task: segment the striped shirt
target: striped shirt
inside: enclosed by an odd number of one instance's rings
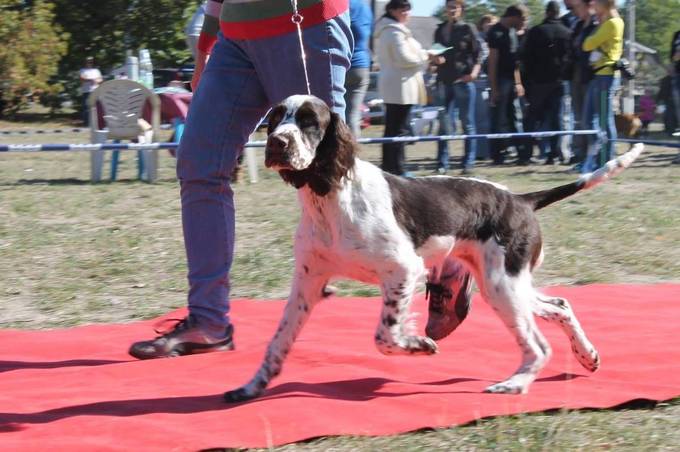
[[[291,0],[209,0],[207,5],[205,18],[198,45],[200,50],[209,54],[220,30],[225,37],[232,39],[257,39],[277,36],[296,31],[296,26],[292,21],[293,8]],[[348,0],[297,0],[298,11],[303,18],[302,27],[307,28],[322,23],[343,13],[348,10]]]

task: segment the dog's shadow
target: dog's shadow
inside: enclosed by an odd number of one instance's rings
[[[157,413],[184,414],[229,410],[245,404],[255,403],[284,398],[321,398],[357,402],[369,401],[376,398],[401,397],[423,394],[433,395],[458,393],[463,394],[481,394],[481,391],[444,388],[444,390],[432,390],[434,386],[439,387],[477,381],[492,382],[475,378],[453,378],[437,381],[418,383],[403,382],[385,378],[362,378],[315,383],[289,382],[268,389],[263,396],[247,401],[234,404],[225,404],[221,394],[214,394],[198,396],[170,397],[146,399],[99,401],[91,403],[61,407],[33,413],[0,413],[0,432],[8,432],[24,430],[26,425],[47,423],[78,416],[102,416],[125,417]],[[565,381],[583,376],[565,373],[539,379],[536,381]],[[422,390],[399,391],[384,389],[391,384],[408,384],[412,386],[422,386]]]
[[[91,403],[67,406],[31,413],[0,413],[0,432],[8,432],[24,430],[26,425],[50,423],[63,419],[79,416],[102,416],[125,417],[143,415],[154,413],[189,414],[216,411],[230,410],[246,403],[264,402],[268,400],[293,397],[312,398],[322,398],[360,402],[382,397],[397,397],[420,394],[436,394],[432,390],[395,392],[383,390],[386,385],[394,383],[399,384],[403,382],[382,378],[363,378],[316,383],[306,383],[296,382],[284,383],[269,390],[261,397],[237,404],[228,404],[223,401],[222,394],[148,399],[99,401]],[[469,378],[453,378],[448,380],[425,383],[420,385],[446,385],[478,380]],[[474,393],[476,391],[459,391]]]
[[[408,383],[385,378],[362,378],[358,379],[341,380],[318,383],[290,382],[281,384],[266,391],[264,395],[249,402],[252,402],[291,397],[314,398],[322,398],[349,401],[368,401],[376,398],[391,397],[399,397],[422,394],[434,394],[440,392],[429,390],[403,391],[393,391],[385,389],[389,384],[405,384],[423,386],[444,386],[473,381],[483,381],[475,378],[453,378],[445,380],[421,383]],[[445,393],[474,393],[478,391],[459,390],[461,391],[445,391]]]
[[[39,362],[25,361],[0,361],[0,373],[18,370],[39,369],[54,369],[66,367],[84,367],[105,365],[121,363],[127,361],[115,360],[103,360],[81,359],[75,359],[71,360]]]
[[[459,377],[442,380],[418,383],[403,382],[385,378],[366,378],[315,383],[290,382],[281,384],[266,391],[264,395],[248,401],[238,402],[238,404],[292,397],[309,398],[324,398],[356,402],[369,401],[377,398],[435,394],[481,394],[481,391],[469,390],[453,390],[435,391],[424,388],[435,386],[448,386],[468,382],[483,382],[490,384],[495,382],[476,378],[463,378]],[[563,373],[551,376],[539,378],[535,382],[549,382],[566,381],[584,377],[582,375],[567,373]],[[423,386],[424,390],[394,391],[384,389],[391,384],[408,384],[412,386]]]

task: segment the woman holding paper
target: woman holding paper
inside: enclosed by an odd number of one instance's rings
[[[377,88],[385,103],[385,137],[406,136],[410,134],[409,121],[409,113],[414,104],[426,104],[426,92],[422,72],[430,62],[440,65],[444,61],[437,50],[426,51],[414,37],[406,25],[410,16],[411,5],[408,0],[390,0],[386,5],[384,15],[376,22],[374,34],[376,56],[380,69]],[[382,144],[382,170],[402,176],[411,176],[404,170],[404,142]]]

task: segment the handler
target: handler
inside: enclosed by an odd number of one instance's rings
[[[293,21],[297,1],[265,0],[210,0],[207,4],[192,84],[194,94],[177,155],[177,174],[180,184],[183,229],[188,267],[188,316],[154,339],[133,343],[128,352],[139,360],[234,349],[234,329],[229,317],[230,270],[233,258],[235,234],[235,211],[230,179],[236,161],[253,130],[271,107],[291,95],[307,93],[307,78],[312,93],[323,100],[343,118],[345,111],[345,75],[350,64],[353,45],[347,0],[307,0]],[[301,24],[306,61],[302,57],[296,22]],[[434,286],[436,307],[443,296]],[[469,291],[465,291],[463,299],[469,300]]]

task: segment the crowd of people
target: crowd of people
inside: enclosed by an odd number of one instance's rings
[[[453,134],[455,111],[466,135],[478,132],[475,110],[479,78],[487,78],[490,133],[509,133],[564,129],[564,117],[569,118],[567,127],[602,130],[609,139],[616,138],[613,102],[619,83],[618,66],[623,54],[624,22],[618,14],[614,0],[565,0],[566,14],[560,16],[560,4],[554,1],[547,2],[544,19],[527,30],[528,10],[522,3],[508,6],[500,18],[485,14],[475,25],[465,20],[465,0],[447,0],[445,4],[446,19],[433,32],[434,48],[426,51],[407,28],[412,4],[407,0],[391,0],[386,4],[385,14],[374,23],[373,32],[375,64],[379,67],[379,92],[385,103],[385,136],[404,136],[410,134],[409,115],[415,105],[423,104],[427,96],[423,74],[432,74],[435,80],[428,97],[440,108],[439,134]],[[599,135],[574,137],[570,147],[561,146],[561,137],[538,140],[523,138],[489,140],[489,156],[493,164],[505,164],[514,153],[516,164],[525,165],[539,162],[573,164],[582,172],[591,171],[613,156],[614,146]],[[383,146],[383,169],[399,175],[410,175],[404,169],[404,143],[388,143]],[[480,155],[476,152],[479,140],[466,140],[460,168],[464,174],[471,172]],[[450,168],[449,144],[443,141],[438,143],[436,173],[445,174]],[[535,144],[540,148],[539,154],[534,155]],[[349,118],[350,124],[356,124],[356,118]]]

